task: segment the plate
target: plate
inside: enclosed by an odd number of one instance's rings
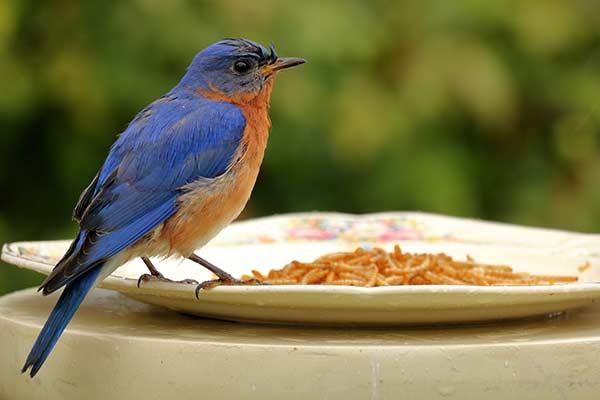
[[[319,285],[220,287],[203,291],[196,300],[194,285],[150,281],[137,288],[137,278],[148,271],[140,260],[134,260],[118,269],[100,285],[146,303],[167,307],[184,313],[227,320],[274,323],[328,325],[379,325],[456,323],[508,319],[551,314],[584,306],[600,297],[600,236],[487,222],[421,213],[395,212],[363,215],[353,215],[334,213],[309,213],[274,216],[235,223],[224,230],[208,245],[199,251],[200,255],[238,277],[254,268],[264,273],[273,268],[280,268],[291,260],[310,261],[324,253],[353,250],[359,246],[379,246],[389,250],[398,243],[407,252],[443,252],[463,260],[468,254],[480,262],[511,265],[515,270],[538,274],[577,275],[580,281],[576,283],[547,286],[510,286],[428,285],[367,288]],[[68,246],[68,241],[11,243],[3,247],[2,260],[47,275]],[[190,278],[200,281],[211,279],[210,272],[188,260],[153,260],[158,269],[166,276],[175,280]],[[580,273],[578,267],[587,262],[592,266]]]

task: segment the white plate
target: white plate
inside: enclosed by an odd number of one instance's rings
[[[397,243],[407,252],[444,252],[454,257],[463,258],[468,254],[481,262],[511,265],[515,270],[548,275],[578,275],[579,283],[548,286],[493,287],[432,285],[365,288],[338,286],[269,286],[219,287],[201,292],[200,299],[196,299],[194,285],[152,282],[136,287],[138,276],[147,272],[142,262],[135,260],[121,267],[102,283],[102,287],[118,291],[141,301],[196,315],[230,320],[301,324],[381,325],[451,323],[505,319],[556,313],[590,304],[600,295],[600,267],[600,236],[477,221],[428,214],[399,212],[358,216],[333,213],[290,214],[247,221],[231,225],[199,253],[204,257],[238,277],[254,268],[263,272],[282,266],[292,260],[309,261],[325,253],[343,250],[352,250],[359,246],[381,246],[389,250]],[[13,264],[47,274],[69,245],[67,241],[14,243],[3,247],[2,259]],[[193,278],[199,281],[211,279],[210,272],[189,261],[155,260],[158,269],[168,277],[175,279]],[[591,267],[581,274],[577,268],[589,260]]]

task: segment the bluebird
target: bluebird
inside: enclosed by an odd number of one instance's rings
[[[150,270],[140,280],[167,280],[150,261],[150,257],[181,256],[210,269],[219,279],[199,284],[197,290],[220,284],[245,284],[194,253],[239,215],[249,198],[257,177],[267,143],[270,124],[268,110],[274,78],[280,70],[303,64],[305,60],[298,58],[279,58],[272,44],[269,50],[257,43],[244,39],[225,39],[206,48],[197,54],[181,80],[174,88],[141,111],[114,143],[101,169],[81,195],[73,213],[80,230],[66,253],[40,287],[45,296],[64,286],[64,290],[35,342],[22,370],[35,376],[88,292],[120,266],[139,256]]]

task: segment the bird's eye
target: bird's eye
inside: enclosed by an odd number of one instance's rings
[[[247,60],[238,60],[236,61],[235,61],[232,67],[235,72],[240,74],[244,74],[247,73],[251,70],[252,66],[251,62]]]

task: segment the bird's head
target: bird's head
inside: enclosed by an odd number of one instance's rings
[[[224,39],[204,49],[197,54],[188,69],[180,84],[205,95],[227,98],[241,102],[249,102],[261,93],[267,92],[267,99],[270,92],[273,78],[279,71],[305,63],[305,59],[297,58],[279,58],[272,44],[269,51],[258,43],[245,39]]]

